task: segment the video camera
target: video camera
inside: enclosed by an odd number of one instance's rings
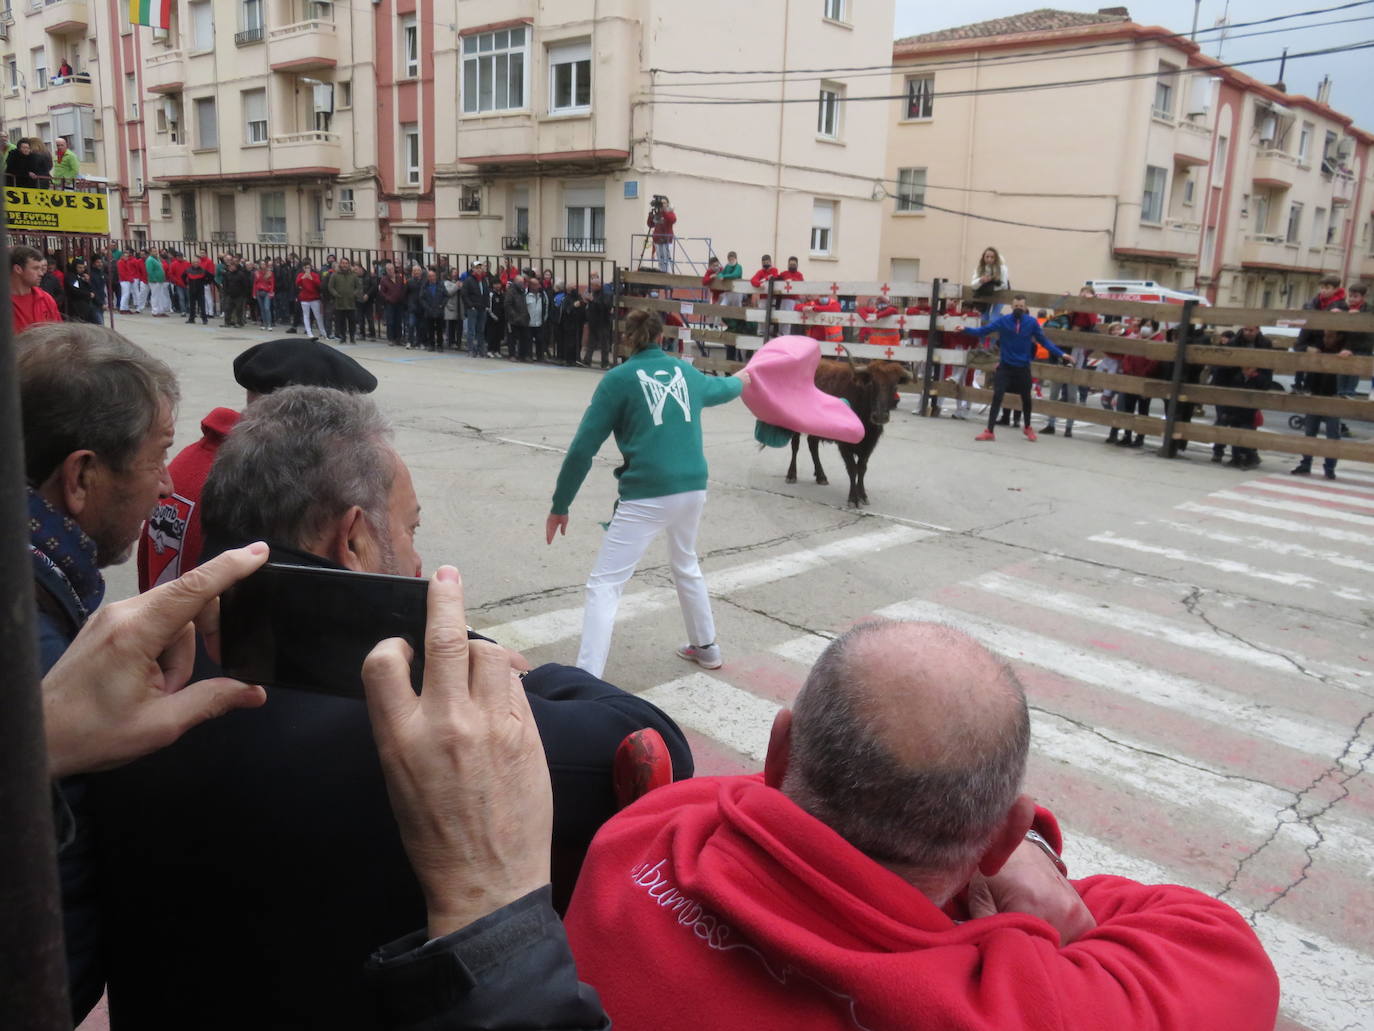
[[[669,198],[664,195],[653,195],[651,200],[650,209],[652,215],[657,216],[665,207],[670,206]]]

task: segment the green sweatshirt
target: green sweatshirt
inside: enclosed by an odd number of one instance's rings
[[[73,150],[67,149],[61,159],[55,161],[52,170],[51,175],[54,180],[80,179],[80,168],[79,161]]]
[[[146,260],[145,264],[149,283],[161,283],[166,282],[166,275],[164,267],[160,259],[150,255]]]
[[[578,428],[558,476],[551,512],[556,515],[566,514],[601,445],[612,431],[625,462],[616,472],[621,500],[646,499],[707,488],[707,465],[703,450],[700,416],[702,408],[725,403],[739,396],[744,382],[736,377],[710,377],[652,345],[604,375]]]
[[[723,267],[718,275],[719,279],[726,280],[743,279],[747,278],[742,267],[736,262]]]

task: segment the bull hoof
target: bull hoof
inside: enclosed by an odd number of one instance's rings
[[[785,483],[790,484],[796,484],[796,475],[790,475],[785,477]]]
[[[829,482],[827,478],[823,476],[816,477],[816,484],[823,486],[828,486]]]

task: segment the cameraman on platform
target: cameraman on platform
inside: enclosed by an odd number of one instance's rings
[[[674,226],[677,219],[667,196],[655,195],[652,200],[650,210],[646,223],[651,232],[655,252],[655,256],[660,272],[667,274],[672,271],[673,261]]]

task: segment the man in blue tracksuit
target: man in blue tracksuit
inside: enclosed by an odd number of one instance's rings
[[[995,332],[999,334],[1000,360],[994,374],[994,397],[989,409],[987,430],[974,439],[981,441],[995,441],[994,425],[1006,392],[1010,390],[1021,395],[1024,422],[1023,434],[1032,442],[1038,438],[1030,423],[1032,404],[1032,383],[1030,365],[1037,341],[1065,365],[1072,365],[1072,359],[1047,338],[1036,318],[1028,314],[1025,296],[1014,296],[1012,312],[978,328],[965,331],[979,337]]]

